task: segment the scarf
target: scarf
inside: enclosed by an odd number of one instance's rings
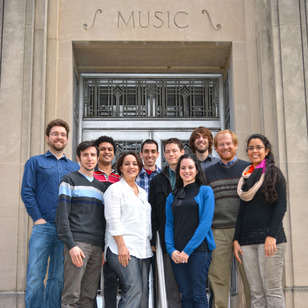
[[[255,168],[253,168],[253,165],[250,165],[243,170],[242,176],[239,181],[237,189],[237,192],[241,200],[246,201],[251,201],[254,197],[256,193],[260,188],[262,185],[264,181],[266,165],[266,159],[265,159]]]
[[[172,193],[174,195],[174,199],[171,206],[173,210],[175,207],[179,207],[182,206],[182,203],[186,196],[186,190],[188,189],[192,189],[199,185],[195,182],[189,184],[185,187],[179,187],[174,189]]]

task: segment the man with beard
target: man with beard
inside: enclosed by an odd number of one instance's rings
[[[212,229],[216,245],[216,249],[212,253],[212,261],[209,270],[209,280],[213,294],[213,303],[212,307],[219,308],[228,308],[230,288],[231,284],[231,267],[233,256],[233,239],[240,201],[237,191],[237,185],[243,171],[249,164],[248,162],[238,159],[236,155],[238,140],[236,134],[229,130],[224,130],[219,132],[215,135],[214,142],[215,149],[220,157],[220,162],[213,165],[205,169],[207,184],[211,186],[213,190],[215,199],[215,205],[214,216],[212,224]],[[246,302],[246,307],[250,308],[250,291],[243,265],[237,262],[244,287]]]
[[[196,155],[200,162],[203,171],[210,166],[218,162],[219,162],[219,158],[213,157],[212,154],[213,137],[211,132],[208,128],[201,126],[197,128],[192,132],[192,133],[189,140],[189,145],[192,151]]]
[[[22,185],[21,196],[26,208],[34,223],[29,245],[29,253],[27,271],[27,278],[25,302],[27,308],[56,307],[60,307],[63,284],[63,242],[58,238],[55,223],[55,218],[57,207],[57,198],[59,190],[60,181],[65,174],[75,171],[79,169],[79,165],[67,159],[63,152],[68,142],[69,126],[64,120],[57,119],[50,122],[47,126],[45,139],[48,145],[48,150],[46,154],[31,157],[26,163],[25,168]],[[48,265],[48,277],[45,289],[44,282]]]

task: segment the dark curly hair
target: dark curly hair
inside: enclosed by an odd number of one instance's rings
[[[265,195],[266,201],[270,203],[274,203],[278,198],[278,194],[275,187],[280,178],[277,168],[275,165],[274,156],[272,152],[272,148],[271,144],[267,138],[263,135],[259,134],[253,134],[248,138],[247,142],[247,146],[246,150],[248,151],[248,147],[249,143],[252,139],[260,139],[265,147],[265,151],[268,150],[268,153],[265,158],[266,160],[266,170],[265,175],[264,182],[261,189]]]
[[[196,183],[200,185],[206,185],[206,182],[205,175],[202,169],[199,161],[196,156],[197,155],[191,154],[185,154],[181,156],[177,164],[176,170],[175,172],[176,176],[176,180],[175,187],[179,187],[177,188],[183,187],[183,181],[179,174],[179,173],[181,162],[184,159],[192,159],[195,164],[197,172],[195,180]]]
[[[113,148],[115,154],[116,152],[116,145],[112,137],[106,136],[100,136],[98,139],[94,140],[94,142],[99,149],[100,144],[104,142],[107,142],[111,144]]]

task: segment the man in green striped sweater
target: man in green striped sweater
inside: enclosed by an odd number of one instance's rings
[[[213,190],[215,198],[215,208],[212,229],[215,241],[216,248],[212,253],[212,261],[209,270],[209,279],[213,295],[213,302],[212,307],[219,308],[228,308],[231,282],[231,267],[233,256],[233,238],[235,230],[235,226],[239,208],[240,200],[237,194],[237,185],[243,171],[249,164],[248,162],[238,159],[236,153],[238,142],[236,134],[228,129],[217,133],[214,139],[215,150],[219,155],[221,161],[205,169],[207,184],[211,186]],[[250,290],[243,266],[238,263],[239,270],[243,281],[246,301],[246,307],[250,308]]]
[[[98,160],[98,148],[90,141],[86,141],[79,144],[77,148],[77,159],[80,164],[80,171],[73,172],[64,176],[59,187],[58,206],[56,216],[56,225],[59,238],[64,242],[64,286],[61,299],[61,307],[93,307],[93,302],[95,297],[101,269],[103,257],[105,226],[103,198],[103,194],[107,186],[93,177],[93,172]]]

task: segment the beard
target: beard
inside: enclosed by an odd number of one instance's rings
[[[197,153],[198,152],[202,154],[208,151],[208,146],[206,146],[206,147],[202,149],[195,147]]]
[[[55,150],[58,151],[62,151],[66,146],[66,144],[60,143],[62,144],[57,145],[59,144],[55,145],[57,144],[50,144],[49,146]]]

